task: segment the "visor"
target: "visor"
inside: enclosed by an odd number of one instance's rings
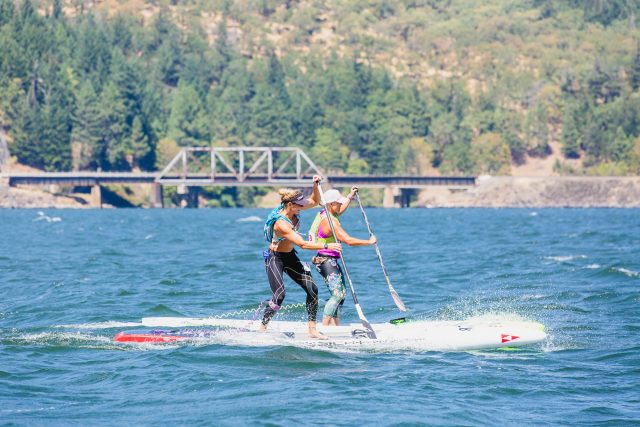
[[[311,203],[310,202],[304,195],[305,194],[300,194],[299,196],[292,200],[290,202],[303,207],[307,206]]]

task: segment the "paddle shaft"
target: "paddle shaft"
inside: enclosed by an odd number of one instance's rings
[[[385,266],[377,242],[374,244],[376,253],[388,286],[393,299],[397,307],[402,311],[406,311],[406,307],[401,299],[395,290],[392,285]],[[356,197],[362,214],[368,229],[370,236],[373,236],[373,232],[362,204],[358,193],[356,191]]]
[[[358,315],[363,325],[368,331],[369,338],[376,339],[376,335],[372,327],[364,315],[358,301],[347,267],[343,252],[340,255],[341,262],[344,270],[344,274],[346,277]],[[332,219],[332,216],[325,201],[323,191],[319,183],[318,187],[321,199],[321,204],[324,208],[329,225],[335,240],[338,244],[340,242],[336,234]]]

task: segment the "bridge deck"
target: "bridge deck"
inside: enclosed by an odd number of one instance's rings
[[[234,174],[216,174],[213,178],[207,174],[189,174],[185,177],[177,175],[164,175],[160,180],[157,173],[144,172],[140,173],[122,172],[53,172],[31,173],[8,173],[0,174],[0,179],[7,180],[9,185],[34,185],[63,184],[79,186],[88,186],[112,184],[147,184],[158,183],[164,185],[209,186],[283,186],[306,187],[311,186],[311,175],[298,177],[293,174],[289,176],[282,174],[277,178],[270,179],[266,176],[248,176],[240,182]],[[328,181],[337,186],[358,186],[371,188],[393,186],[408,188],[422,188],[432,186],[467,187],[475,185],[476,177],[410,176],[402,176],[388,175],[384,176],[368,175],[348,176],[330,176]]]

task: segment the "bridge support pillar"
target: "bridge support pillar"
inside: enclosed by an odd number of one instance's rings
[[[401,207],[410,207],[411,199],[414,194],[415,194],[415,189],[410,189],[404,188],[400,190],[399,202]]]
[[[399,187],[388,186],[384,188],[383,207],[386,208],[397,208],[401,206],[398,202],[398,197],[401,191]]]
[[[386,186],[384,192],[383,203],[383,207],[388,208],[401,208],[410,206],[411,198],[415,191],[414,189],[407,188],[403,188],[391,186]]]
[[[150,203],[150,207],[153,208],[163,208],[163,189],[162,185],[158,183],[154,183],[152,188],[151,198]]]
[[[98,184],[91,186],[91,192],[90,203],[91,207],[102,208],[101,186]]]
[[[180,197],[180,208],[198,208],[198,187],[195,187],[183,185],[179,185],[177,191]]]

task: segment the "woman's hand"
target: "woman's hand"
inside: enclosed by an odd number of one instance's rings
[[[375,236],[373,235],[371,235],[370,239],[368,241],[369,245],[372,245],[376,244],[377,240]]]
[[[359,189],[357,186],[353,186],[348,196],[349,199],[352,200],[355,198],[357,193],[358,193]]]
[[[318,175],[314,175],[313,178],[313,183],[314,185],[318,184],[322,181],[322,177]]]
[[[328,249],[339,252],[342,252],[342,244],[340,243],[330,243],[326,246],[328,246]]]

